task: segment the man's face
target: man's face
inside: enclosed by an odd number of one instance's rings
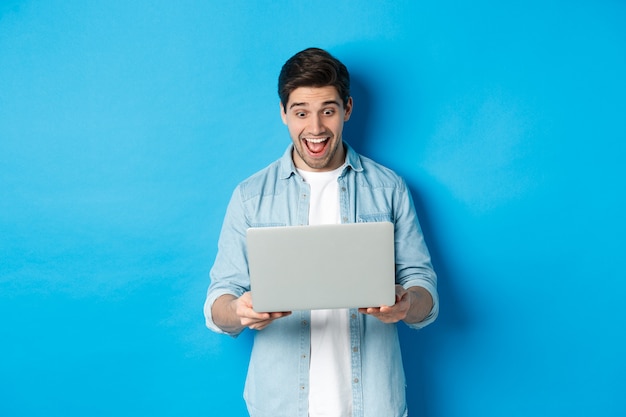
[[[293,161],[296,167],[302,169],[310,171],[330,171],[340,167],[345,161],[345,150],[342,144],[342,133],[344,122],[349,120],[352,109],[352,97],[345,107],[335,87],[331,86],[325,87],[299,87],[292,91],[285,110],[281,103],[281,116],[283,121],[287,126],[294,145]]]

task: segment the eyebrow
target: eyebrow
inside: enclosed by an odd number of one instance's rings
[[[308,106],[308,102],[294,102],[289,106],[289,110],[295,107],[300,107],[300,106],[304,107]],[[331,105],[335,105],[339,107],[340,107],[340,105],[338,101],[334,100],[330,100],[322,103],[323,107]]]

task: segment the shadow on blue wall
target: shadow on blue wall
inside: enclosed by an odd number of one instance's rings
[[[426,417],[442,414],[432,408],[446,400],[445,387],[438,383],[441,379],[437,377],[439,364],[445,360],[444,356],[448,347],[457,346],[463,343],[463,336],[468,334],[474,320],[471,316],[470,309],[466,305],[467,301],[459,295],[455,284],[461,275],[452,269],[453,262],[447,258],[445,249],[442,244],[433,218],[435,211],[421,196],[418,188],[409,184],[423,232],[430,251],[434,268],[438,276],[438,291],[440,299],[440,309],[438,319],[428,327],[417,332],[400,323],[399,331],[407,382],[407,399],[410,412]]]
[[[350,119],[344,126],[343,138],[358,152],[367,156],[369,153],[368,140],[368,134],[371,126],[369,116],[371,113],[371,105],[373,102],[371,95],[371,90],[367,89],[366,85],[362,78],[353,72],[351,72],[351,94],[353,98],[355,109],[352,114]]]
[[[425,417],[441,414],[433,408],[445,395],[437,381],[437,364],[441,363],[446,346],[462,344],[463,336],[471,326],[472,321],[468,309],[464,307],[464,301],[455,290],[455,282],[459,276],[452,271],[452,262],[446,258],[446,252],[436,226],[435,215],[435,208],[424,199],[419,187],[407,180],[431,255],[433,264],[438,276],[438,288],[441,306],[439,316],[436,322],[428,327],[419,331],[412,330],[402,324],[398,326],[407,381],[407,398],[409,410],[413,414]],[[375,107],[380,101],[376,98],[375,88],[369,88],[368,84],[358,71],[351,71],[351,93],[356,107],[349,121],[344,128],[344,138],[357,152],[376,160],[371,132],[373,114],[377,114]]]

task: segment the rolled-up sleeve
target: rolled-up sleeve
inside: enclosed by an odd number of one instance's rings
[[[437,318],[439,310],[439,299],[437,289],[437,276],[432,266],[430,254],[424,239],[411,194],[402,179],[402,186],[398,187],[394,207],[395,235],[396,282],[406,288],[417,286],[425,288],[431,295],[433,300],[433,306],[428,316],[422,322],[407,324],[410,328],[419,329],[432,323]]]
[[[246,218],[241,200],[239,186],[234,192],[228,206],[218,242],[218,249],[215,261],[210,272],[211,283],[208,289],[204,307],[205,324],[209,329],[218,333],[236,335],[225,332],[216,325],[212,316],[212,307],[214,303],[220,296],[228,294],[238,297],[250,289],[246,245],[246,231],[248,227]]]

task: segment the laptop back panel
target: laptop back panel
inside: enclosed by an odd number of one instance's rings
[[[395,301],[395,270],[393,224],[387,222],[331,225],[252,228],[247,231],[248,257],[253,307],[256,312],[269,312],[320,309],[368,307],[376,307],[382,305],[393,305]]]

